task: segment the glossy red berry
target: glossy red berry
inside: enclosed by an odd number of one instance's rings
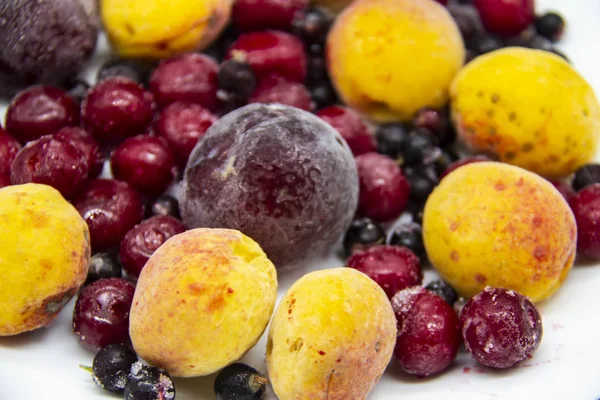
[[[80,294],[76,302],[73,314],[73,330],[81,344],[90,349],[97,350],[110,344],[129,344],[129,314],[134,295],[135,287],[129,282],[120,278],[105,278],[96,281],[85,287]]]
[[[364,273],[377,283],[386,293],[390,299],[399,291],[409,287],[420,285],[423,279],[419,258],[408,248],[395,246],[379,245],[367,249],[354,252],[347,262],[347,266]]]
[[[79,124],[80,114],[79,105],[63,90],[50,86],[35,86],[23,91],[13,98],[6,111],[6,130],[21,143],[23,143],[37,139],[43,136],[53,134],[60,129],[66,126],[75,126]]]
[[[153,72],[150,78],[149,87],[160,107],[164,107],[171,103],[182,102],[199,104],[212,111],[218,110],[220,104],[217,98],[218,84],[217,74],[219,68],[217,62],[212,58],[203,54],[189,53],[162,62]]]
[[[112,77],[104,80],[90,90],[82,105],[82,114],[83,124],[98,142],[102,144],[112,144],[117,143],[129,137],[144,133],[152,120],[154,112],[153,96],[138,84],[124,77]]]
[[[456,356],[460,343],[460,336],[458,326],[458,318],[453,308],[442,298],[421,287],[411,287],[403,290],[395,294],[391,300],[393,309],[396,316],[398,327],[397,341],[394,351],[394,357],[404,371],[410,374],[425,377],[440,373],[450,365]]]
[[[0,126],[0,176],[3,177],[8,178],[9,184],[10,186],[10,180],[11,166],[17,154],[21,148],[20,144],[15,138],[10,135]]]
[[[579,253],[593,260],[600,260],[600,183],[596,183],[587,186],[570,199],[569,203],[575,217],[577,228],[577,249]]]
[[[259,30],[272,29],[282,30],[286,31],[291,29],[292,22],[296,13],[308,6],[310,0],[237,0],[232,10],[232,18],[233,24],[238,30],[243,32]]]
[[[477,156],[467,157],[454,162],[443,172],[440,178],[442,178],[446,176],[455,170],[463,166],[474,163],[481,162],[485,162],[492,161],[492,159],[486,156],[482,155],[475,155]]]
[[[126,233],[142,220],[143,212],[143,205],[139,194],[125,182],[105,179],[97,179],[89,182],[81,193],[73,200],[73,204],[88,225],[89,229],[92,248],[94,252],[103,251],[119,245]]]
[[[229,49],[227,56],[228,59],[233,57],[235,52],[246,60],[254,72],[259,81],[266,76],[274,73],[283,76],[286,80],[294,82],[304,82],[306,77],[306,69],[307,63],[304,46],[301,40],[291,34],[284,32],[270,30],[266,31],[253,32],[240,35]]]
[[[363,121],[359,114],[350,108],[342,106],[329,106],[318,111],[316,115],[335,128],[346,141],[355,156],[376,151],[376,146],[374,137],[370,134],[366,125]]]
[[[139,135],[126,140],[117,147],[113,152],[110,159],[112,173],[115,179],[126,182],[132,187],[145,196],[150,197],[155,197],[165,192],[173,181],[177,171],[175,157],[165,138],[146,135]]]
[[[478,10],[484,26],[489,32],[504,36],[513,36],[517,35],[533,22],[535,17],[535,0],[474,0],[474,5]]]
[[[11,180],[13,184],[36,183],[51,186],[60,192],[67,200],[81,190],[88,176],[88,163],[84,153],[69,143],[53,136],[49,135],[28,143],[21,149],[12,163],[11,172]]]
[[[406,207],[408,202],[410,189],[408,181],[404,176],[399,166],[389,157],[375,153],[362,154],[356,158],[360,185],[359,196],[358,214],[368,217],[379,222],[387,222],[399,217]]]
[[[60,140],[70,144],[82,152],[87,161],[88,169],[88,178],[92,179],[98,177],[102,171],[104,163],[104,159],[98,144],[88,132],[78,127],[65,127],[53,135]]]
[[[271,75],[264,78],[259,84],[250,98],[249,103],[277,103],[296,107],[308,111],[312,110],[312,106],[310,94],[303,84],[295,82],[290,82],[279,76],[275,75]]]
[[[460,329],[466,348],[479,363],[488,367],[502,369],[509,368],[526,359],[530,358],[541,342],[543,330],[540,314],[530,300],[517,292],[500,288],[488,287],[466,303],[461,312],[460,319]]]
[[[146,220],[139,224],[127,233],[121,243],[119,255],[123,267],[129,276],[137,278],[148,260],[159,247],[170,238],[187,230],[179,219],[169,216],[155,216]]]
[[[162,110],[154,124],[154,128],[157,134],[165,138],[176,157],[177,162],[180,167],[185,167],[190,154],[200,138],[203,136],[206,131],[217,119],[215,115],[207,109],[197,104],[182,103],[178,102],[170,105]]]

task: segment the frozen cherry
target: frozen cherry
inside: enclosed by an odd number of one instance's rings
[[[0,176],[8,177],[10,181],[11,166],[16,156],[21,148],[20,144],[15,138],[10,135],[0,126]]]
[[[384,245],[377,245],[364,250],[357,251],[347,260],[347,266],[364,273],[377,283],[383,289],[390,299],[399,291],[409,287],[420,285],[423,279],[419,258],[412,251],[404,247]]]
[[[190,154],[200,138],[203,136],[206,131],[217,119],[215,115],[207,109],[200,105],[194,104],[176,102],[163,109],[158,116],[154,124],[154,128],[157,134],[165,138],[173,151],[177,160],[178,165],[183,168],[186,164]]]
[[[410,189],[409,184],[398,165],[391,158],[375,153],[369,153],[358,156],[356,160],[359,178],[359,198],[358,213],[379,222],[386,222],[398,217],[404,210],[408,202]]]
[[[199,104],[215,112],[220,106],[217,98],[218,82],[217,74],[219,67],[215,60],[208,56],[201,54],[192,53],[182,55],[162,62],[153,72],[150,78],[149,85],[159,106],[163,107],[175,102],[183,102]]]
[[[345,140],[355,156],[371,152],[375,152],[375,142],[368,129],[358,113],[348,107],[340,106],[331,106],[320,110],[315,114],[337,130]]]
[[[228,52],[227,58],[233,58],[235,53],[246,59],[259,81],[267,75],[275,73],[281,75],[289,81],[296,82],[304,82],[306,75],[306,70],[307,64],[304,46],[301,40],[294,36],[288,33],[277,31],[260,31],[240,35],[230,48]]]
[[[569,184],[564,181],[560,180],[550,180],[550,183],[552,183],[554,187],[558,190],[565,199],[565,200],[569,201],[576,193],[571,187]]]
[[[296,13],[308,6],[310,0],[237,0],[234,5],[232,11],[232,16],[233,24],[238,30],[243,32],[270,29],[275,29],[287,31],[291,29],[293,19]]]
[[[403,125],[399,124],[383,124],[378,127],[375,134],[377,146],[377,152],[395,159],[401,155],[405,141],[408,136],[408,133]]]
[[[460,319],[460,329],[466,348],[479,363],[488,367],[502,369],[509,368],[526,359],[530,358],[541,342],[543,333],[541,316],[532,302],[526,297],[514,291],[501,288],[486,287],[483,291],[476,295],[466,303],[461,312]]]
[[[180,220],[170,216],[154,216],[142,222],[127,233],[121,243],[119,255],[123,267],[129,276],[137,278],[148,260],[157,249],[166,241],[170,238],[180,233],[184,232],[186,228]]]
[[[311,98],[309,93],[304,85],[296,82],[289,82],[280,76],[274,75],[269,75],[261,81],[250,98],[250,103],[262,103],[266,104],[273,103],[277,103],[295,107],[308,111],[312,110]]]
[[[577,229],[577,249],[579,253],[593,260],[600,260],[600,225],[600,183],[596,183],[587,186],[570,199],[569,203],[575,217]]]
[[[124,397],[125,400],[174,400],[176,395],[175,386],[169,374],[165,370],[155,367],[142,364],[139,360],[132,365],[125,388]]]
[[[172,196],[168,195],[161,195],[156,199],[152,202],[148,208],[148,213],[147,213],[149,217],[158,215],[171,216],[180,219],[179,205],[177,199]]]
[[[426,254],[423,239],[422,229],[420,225],[415,223],[408,223],[400,222],[392,227],[389,233],[386,243],[391,245],[407,247],[420,258],[422,262],[426,258]]]
[[[535,4],[534,0],[513,0],[509,1],[503,0],[474,0],[474,4],[480,14],[483,24],[488,31],[503,36],[514,36],[518,34],[534,21],[535,13]]]
[[[425,377],[440,373],[450,365],[456,356],[460,343],[460,338],[458,326],[458,318],[453,308],[444,299],[421,287],[414,287],[405,289],[395,294],[391,301],[398,325],[398,332],[396,345],[394,351],[394,357],[404,371],[410,374]]]
[[[100,144],[113,144],[135,135],[144,133],[152,120],[154,111],[153,96],[137,83],[126,78],[120,77],[113,77],[105,79],[91,89],[82,105],[82,114],[83,124]]]
[[[343,241],[343,246],[345,255],[348,256],[352,255],[355,251],[366,249],[373,246],[383,244],[385,241],[385,231],[382,226],[368,218],[360,218],[353,221],[345,234]]]
[[[6,112],[6,131],[22,143],[34,140],[46,135],[51,135],[63,127],[79,125],[79,105],[63,90],[50,86],[35,86],[23,91],[13,98]]]
[[[134,294],[135,288],[130,282],[120,278],[107,278],[98,280],[83,288],[76,302],[73,314],[73,329],[79,341],[86,347],[93,350],[97,350],[110,344],[129,344],[129,314]]]
[[[53,136],[49,135],[30,142],[21,149],[12,163],[11,172],[11,180],[13,184],[36,183],[51,186],[57,190],[66,198],[70,198],[81,190],[88,176],[88,163],[84,153],[69,143]]]
[[[173,181],[177,171],[175,158],[165,138],[147,135],[139,135],[126,140],[117,147],[113,152],[110,159],[112,173],[115,178],[126,182],[142,194],[149,197],[154,197],[164,193]]]
[[[309,43],[323,43],[335,18],[333,14],[324,8],[320,7],[310,7],[298,12],[295,17],[293,23],[294,33]]]
[[[88,167],[88,178],[95,178],[99,176],[102,171],[104,163],[104,159],[98,144],[88,132],[78,127],[65,127],[54,134],[54,137],[62,141],[69,143],[82,152],[86,160]]]
[[[253,368],[248,365],[240,363],[236,363],[228,366],[221,370],[215,379],[214,390],[216,396],[216,400],[263,400],[268,379]]]
[[[122,275],[122,269],[121,265],[113,254],[109,253],[97,253],[90,258],[88,273],[85,283],[86,285],[103,278],[120,278]]]
[[[600,164],[586,164],[578,169],[575,173],[572,183],[572,186],[575,191],[579,191],[589,185],[593,184],[600,183]]]
[[[453,306],[458,299],[458,295],[454,288],[446,282],[442,280],[436,280],[438,281],[433,281],[424,288],[439,296],[446,301],[449,305]]]
[[[105,179],[97,179],[89,182],[81,193],[74,199],[73,204],[87,223],[89,228],[92,248],[95,252],[102,251],[118,246],[126,233],[142,220],[143,208],[141,199],[138,193],[125,182]]]
[[[136,354],[133,350],[126,346],[121,344],[109,344],[98,351],[93,360],[92,369],[93,374],[91,379],[102,389],[112,392],[121,393],[124,391],[131,367],[138,359]]]
[[[565,22],[561,15],[554,12],[549,12],[535,19],[535,25],[537,32],[541,35],[554,42],[558,41],[562,37],[565,27]]]
[[[446,176],[457,169],[465,165],[480,162],[488,162],[493,160],[485,155],[477,155],[458,160],[453,163],[442,173],[441,178]]]

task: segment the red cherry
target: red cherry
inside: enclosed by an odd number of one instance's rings
[[[535,0],[474,0],[474,5],[478,10],[483,24],[488,31],[503,36],[516,36],[534,21],[535,15]]]
[[[359,115],[355,111],[348,107],[338,106],[329,106],[318,111],[316,114],[318,116],[335,128],[346,141],[355,156],[376,151],[376,145],[374,137],[370,134],[368,128]]]

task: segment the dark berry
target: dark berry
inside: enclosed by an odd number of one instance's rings
[[[68,89],[67,94],[76,101],[77,104],[81,104],[87,95],[90,88],[90,84],[82,79],[76,78],[68,84]]]
[[[219,69],[218,75],[219,89],[223,91],[229,96],[233,96],[242,101],[246,101],[250,97],[256,86],[256,79],[252,70],[248,63],[243,60],[243,56],[241,60],[237,60],[234,54],[234,58],[228,60],[222,63]]]
[[[149,86],[159,106],[163,107],[175,102],[181,102],[198,104],[214,112],[219,109],[220,104],[217,98],[218,84],[218,65],[214,59],[202,54],[193,53],[182,55],[168,60],[162,61],[150,77]]]
[[[536,35],[532,40],[529,47],[533,49],[534,49],[552,52],[554,49],[552,42],[546,38],[539,35]]]
[[[358,113],[350,108],[342,106],[331,106],[322,109],[315,114],[337,130],[347,143],[352,152],[355,156],[371,152],[375,152],[375,140],[371,135],[366,125]]]
[[[572,181],[572,186],[575,191],[579,191],[589,185],[593,184],[600,183],[600,164],[588,164],[581,167],[575,172],[574,177]]]
[[[142,220],[143,208],[141,199],[138,193],[125,182],[103,179],[97,179],[89,182],[81,193],[74,199],[73,204],[87,223],[89,228],[92,248],[94,252],[103,251],[118,246],[126,233]]]
[[[86,285],[104,278],[120,278],[122,275],[122,268],[116,257],[110,253],[97,253],[90,258],[88,273],[85,283]]]
[[[383,244],[385,241],[385,231],[381,225],[368,218],[361,218],[353,221],[345,234],[343,241],[344,254],[348,256],[352,255],[355,251],[366,249],[373,246]]]
[[[6,112],[6,123],[5,127],[8,133],[15,137],[19,142],[23,143],[37,139],[43,136],[53,134],[60,129],[66,126],[75,126],[79,124],[79,105],[63,90],[50,86],[34,86],[19,93],[10,103]]]
[[[409,173],[405,173],[410,185],[410,198],[411,202],[415,202],[423,205],[427,199],[437,185],[438,183],[437,176],[432,166],[427,168],[421,168],[413,170]]]
[[[533,303],[526,297],[514,291],[500,288],[487,287],[464,305],[460,317],[460,329],[466,348],[478,362],[487,367],[503,369],[509,368],[526,359],[530,358],[541,342],[543,333],[541,317]]]
[[[312,85],[320,84],[329,80],[325,58],[321,55],[312,55],[308,57],[307,63],[307,76],[306,80],[307,84]]]
[[[577,249],[579,253],[592,260],[600,260],[600,229],[597,228],[600,226],[600,183],[596,183],[587,186],[570,199],[569,203],[575,217],[577,228]]]
[[[493,51],[498,50],[504,47],[504,44],[501,39],[496,36],[492,35],[480,35],[474,39],[472,48],[476,53],[480,55],[489,53]]]
[[[237,0],[234,4],[232,11],[232,17],[233,25],[240,31],[244,32],[269,29],[274,29],[288,31],[291,29],[294,16],[297,12],[308,6],[310,0]]]
[[[454,136],[450,126],[450,122],[448,114],[446,112],[429,108],[423,108],[417,112],[413,119],[413,126],[418,129],[424,129],[430,131],[438,140],[439,145],[443,146],[449,144],[454,140]]]
[[[83,288],[76,302],[73,314],[73,329],[79,341],[86,347],[93,350],[97,350],[110,344],[129,344],[129,314],[134,294],[135,287],[129,282],[120,278],[107,278],[98,280]]]
[[[454,162],[444,170],[440,177],[441,179],[457,169],[465,165],[480,162],[488,162],[493,160],[484,155],[477,155],[475,156],[467,157]]]
[[[69,143],[51,135],[49,135],[28,143],[18,153],[11,166],[11,180],[13,184],[36,183],[51,186],[60,192],[64,198],[69,199],[81,190],[88,176],[88,162],[83,152]]]
[[[377,283],[385,292],[390,299],[399,291],[409,287],[420,285],[423,279],[419,258],[408,248],[395,246],[383,245],[377,245],[364,250],[355,251],[348,260],[346,265],[359,271],[365,274]]]
[[[214,391],[216,396],[216,400],[262,400],[264,396],[268,379],[262,375],[255,369],[245,364],[240,363],[236,363],[226,367],[219,372],[214,383]]]
[[[377,152],[395,159],[401,155],[404,147],[404,143],[408,135],[406,128],[400,124],[383,124],[385,125],[380,125],[375,134],[377,146]]]
[[[295,17],[293,23],[293,29],[294,33],[309,43],[323,43],[327,35],[334,20],[334,15],[326,9],[321,7],[310,7],[298,12]]]
[[[176,393],[174,384],[170,376],[165,370],[147,365],[143,365],[139,360],[132,365],[125,389],[124,400],[174,400]]]
[[[334,105],[338,103],[338,99],[337,94],[330,82],[325,81],[320,83],[310,86],[310,96],[315,105],[316,108],[321,108]]]
[[[562,36],[564,32],[565,26],[565,21],[562,16],[554,12],[549,12],[535,19],[535,28],[539,34],[554,42],[558,41]]]
[[[134,351],[122,344],[111,344],[102,347],[94,357],[92,366],[93,374],[92,379],[101,389],[113,392],[121,393],[124,391],[131,367],[138,359]]]
[[[142,194],[148,197],[155,197],[165,192],[176,175],[177,169],[174,155],[165,139],[161,137],[145,135],[139,135],[126,140],[117,147],[113,152],[110,159],[112,173],[115,178],[126,182]]]
[[[496,34],[507,37],[517,35],[533,22],[535,15],[535,4],[534,0],[517,0],[513,1],[497,0],[474,0],[474,5],[478,10],[485,28],[489,31]]]
[[[437,176],[441,177],[448,168],[455,162],[459,159],[458,155],[451,149],[445,148],[447,149],[442,150],[441,154],[436,159],[433,164],[434,169]]]
[[[11,166],[21,147],[20,143],[16,139],[10,135],[0,126],[0,176],[7,177],[10,182]]]
[[[296,82],[290,82],[280,76],[275,75],[271,75],[261,80],[250,99],[250,103],[265,103],[263,104],[276,103],[291,106],[308,111],[312,110],[310,94],[304,85]]]
[[[409,166],[426,165],[435,161],[437,157],[441,154],[441,150],[436,145],[437,139],[427,131],[421,130],[417,130],[406,137],[404,141],[402,151],[403,165]]]
[[[160,196],[152,202],[148,208],[148,217],[161,215],[166,216],[171,216],[180,219],[180,216],[178,200],[172,196],[164,194]]]
[[[440,297],[421,287],[414,287],[405,289],[395,294],[391,300],[398,326],[398,334],[394,352],[394,357],[404,371],[410,374],[425,377],[440,373],[449,367],[456,356],[460,343],[460,337],[458,327],[458,318],[453,308]]]
[[[558,190],[566,201],[569,201],[576,193],[571,187],[569,184],[564,181],[558,180],[550,180],[550,183],[552,183],[554,187]]]
[[[368,153],[356,157],[356,161],[359,179],[359,195],[358,214],[372,219],[379,222],[387,222],[399,217],[407,205],[410,191],[409,184],[398,165],[389,157],[376,153]]]
[[[248,63],[254,72],[259,81],[269,74],[278,74],[282,76],[287,80],[293,82],[305,82],[307,64],[305,52],[303,43],[296,37],[288,33],[277,31],[260,31],[258,32],[252,32],[240,35],[230,48],[227,57],[228,59],[240,57],[244,58]]]
[[[62,141],[70,144],[82,152],[86,160],[88,168],[88,178],[95,178],[99,176],[102,171],[104,163],[104,159],[98,144],[88,132],[78,127],[65,127],[54,134],[54,137]]]
[[[187,230],[179,219],[169,216],[154,216],[140,223],[127,233],[121,243],[119,255],[122,265],[128,276],[137,278],[148,260],[160,246],[170,238]]]
[[[469,42],[479,35],[483,32],[483,28],[479,14],[473,6],[467,5],[451,4],[448,8],[449,12],[454,19],[465,41]]]
[[[98,142],[102,144],[112,144],[117,143],[129,137],[144,133],[152,120],[154,112],[153,96],[138,84],[126,78],[120,77],[113,77],[105,79],[90,90],[82,105],[82,114],[83,124]]]
[[[423,262],[426,256],[425,248],[423,240],[422,229],[420,225],[415,223],[399,223],[392,227],[388,236],[387,244],[406,247],[415,253],[421,260]]]
[[[433,281],[424,288],[439,296],[446,301],[449,305],[453,306],[458,299],[458,295],[454,288],[446,282],[442,280],[436,280],[438,281]]]
[[[158,135],[164,137],[175,154],[179,167],[184,168],[191,153],[198,141],[212,124],[218,119],[212,112],[200,105],[194,104],[176,102],[163,109],[158,116],[154,124],[154,129]]]
[[[100,82],[105,79],[119,76],[130,79],[130,80],[142,85],[146,84],[148,77],[148,71],[137,63],[130,60],[113,59],[115,60],[110,60],[101,66],[96,75],[96,81]]]

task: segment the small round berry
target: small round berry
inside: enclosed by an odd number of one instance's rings
[[[312,85],[309,88],[311,98],[315,105],[315,108],[321,108],[325,107],[332,106],[338,103],[338,98],[337,94],[335,90],[330,82],[326,81]]]
[[[81,344],[90,349],[97,350],[110,344],[129,344],[129,314],[133,299],[135,288],[130,282],[120,278],[107,278],[98,280],[83,288],[76,302],[73,314],[73,330]]]
[[[147,365],[143,365],[139,360],[132,365],[128,379],[125,387],[124,400],[174,400],[176,395],[175,386],[170,376],[165,370],[155,367]]]
[[[567,182],[560,180],[549,180],[561,194],[566,201],[570,201],[571,198],[575,196],[576,193]]]
[[[600,183],[600,164],[588,164],[581,167],[575,172],[574,177],[572,182],[572,186],[575,191],[579,191],[588,186],[593,184]]]
[[[358,214],[372,219],[379,222],[387,222],[399,217],[407,205],[410,191],[409,184],[398,165],[389,157],[375,153],[368,153],[359,156],[356,158],[359,180],[359,195]]]
[[[306,82],[310,85],[318,84],[329,81],[329,78],[327,70],[326,62],[325,58],[321,55],[310,55],[307,61],[308,65],[307,70],[307,75]]]
[[[286,80],[280,76],[276,75],[269,75],[260,81],[249,101],[251,103],[277,103],[302,109],[306,111],[312,111],[312,106],[310,94],[304,85],[296,82],[291,82]]]
[[[70,97],[74,99],[77,104],[81,105],[87,94],[90,88],[90,84],[86,81],[82,79],[76,78],[69,83],[67,93]]]
[[[155,197],[165,192],[175,177],[177,172],[175,158],[165,138],[146,135],[139,135],[126,140],[113,151],[110,160],[112,173],[116,179],[126,182],[143,195],[149,197]]]
[[[554,46],[550,40],[542,36],[538,35],[536,35],[532,40],[529,46],[530,48],[540,50],[547,51],[551,52],[555,50]]]
[[[334,20],[334,15],[326,9],[322,7],[310,7],[298,12],[295,17],[293,23],[293,30],[296,35],[300,37],[308,43],[324,43],[325,40]]]
[[[408,248],[395,246],[383,245],[378,245],[367,249],[354,252],[347,262],[347,266],[355,269],[367,275],[379,285],[385,292],[390,299],[399,291],[409,287],[420,285],[423,279],[420,263],[418,257]]]
[[[436,175],[435,170],[432,166],[426,168],[412,169],[411,168],[410,173],[406,169],[406,178],[408,179],[410,187],[410,203],[424,204],[439,182]]]
[[[394,351],[394,357],[405,372],[416,376],[425,377],[437,374],[447,369],[456,356],[460,345],[460,337],[458,327],[458,318],[452,307],[440,297],[421,287],[414,287],[405,289],[395,294],[391,301],[398,325],[398,333],[396,345]]]
[[[449,305],[453,306],[458,299],[458,295],[454,288],[445,281],[441,280],[437,280],[429,283],[425,288],[431,292],[439,296],[446,301]]]
[[[96,81],[100,82],[107,78],[118,77],[128,78],[130,80],[142,85],[146,84],[148,77],[148,71],[137,63],[130,60],[113,59],[102,65],[98,71],[96,77]]]
[[[234,58],[224,61],[219,68],[218,75],[219,89],[225,92],[227,95],[232,96],[241,101],[245,101],[250,97],[256,86],[256,78],[252,69],[248,63],[244,61],[243,57],[239,55],[240,53],[235,53]],[[236,54],[238,55],[239,60],[235,58]]]
[[[452,172],[461,167],[470,164],[480,162],[488,162],[493,160],[485,155],[477,155],[475,156],[469,157],[458,160],[454,162],[449,166],[445,170],[441,175],[440,178],[443,178]]]
[[[126,78],[120,77],[114,77],[105,79],[90,90],[82,105],[82,117],[84,125],[98,142],[102,144],[113,144],[132,136],[144,133],[152,120],[154,112],[153,96],[138,84]]]
[[[66,126],[75,126],[79,124],[80,114],[79,105],[63,90],[50,86],[34,86],[19,93],[10,103],[6,112],[6,130],[21,143],[25,143],[53,133]]]
[[[487,34],[477,36],[473,41],[472,49],[479,55],[486,54],[500,49],[504,47],[504,44],[501,39],[496,36]]]
[[[346,232],[343,241],[343,247],[345,256],[351,256],[355,251],[363,250],[376,245],[382,245],[385,241],[385,231],[381,225],[368,218],[360,218],[353,221]]]
[[[219,108],[220,104],[217,98],[218,84],[217,76],[219,67],[215,60],[203,54],[192,53],[183,55],[161,62],[151,75],[148,86],[154,95],[159,106],[163,107],[175,102],[181,102],[198,104],[214,112]]]
[[[180,233],[185,232],[186,228],[180,220],[170,216],[154,216],[140,223],[127,233],[121,243],[119,255],[122,264],[129,277],[138,277],[146,263],[149,259],[160,246],[170,238]]]
[[[0,126],[0,176],[4,176],[9,178],[10,181],[11,166],[13,162],[21,148],[20,144],[15,138],[10,135]]]
[[[375,142],[368,129],[359,114],[350,108],[342,106],[331,106],[320,110],[315,114],[318,116],[339,132],[346,142],[355,156],[371,152],[375,152]]]
[[[426,258],[426,253],[423,238],[422,229],[420,225],[415,223],[408,223],[400,222],[392,227],[387,238],[386,243],[391,245],[407,247],[420,258],[421,262]]]
[[[105,179],[97,179],[89,182],[81,193],[74,199],[73,204],[87,223],[89,229],[92,248],[94,252],[103,251],[119,245],[125,234],[141,221],[143,214],[143,206],[139,194],[125,182]]]
[[[579,253],[592,260],[600,260],[600,231],[597,226],[600,226],[600,183],[596,183],[587,186],[570,199],[569,203],[575,217],[577,229],[577,249]]]
[[[88,161],[83,152],[69,143],[51,135],[47,135],[29,143],[18,152],[11,166],[11,184],[39,183],[50,186],[59,191],[63,197],[69,199],[81,190],[88,176]]]
[[[243,32],[271,29],[287,31],[291,29],[294,16],[297,12],[308,6],[310,0],[237,0],[234,4],[232,11],[232,20],[234,27]]]
[[[88,273],[85,283],[87,285],[98,280],[105,278],[118,278],[122,277],[122,267],[115,256],[109,253],[106,253],[97,253],[90,258]]]
[[[423,108],[415,114],[412,122],[414,127],[418,130],[423,129],[428,130],[436,136],[440,145],[446,145],[454,139],[451,131],[449,117],[446,112],[430,108]]]
[[[526,359],[530,358],[541,342],[543,330],[540,314],[530,300],[524,296],[514,291],[501,288],[494,288],[488,287],[465,303],[460,316],[460,329],[466,348],[480,364],[488,367],[502,369],[509,368]]]
[[[397,159],[402,153],[404,147],[404,143],[408,137],[408,133],[405,127],[400,124],[383,124],[377,129],[375,134],[377,146],[377,152],[392,158]]]
[[[513,1],[497,0],[474,0],[474,5],[478,10],[485,28],[491,32],[503,36],[514,36],[518,34],[534,21],[535,13],[535,4],[534,0],[517,0]]]
[[[447,148],[442,150],[441,154],[437,158],[433,164],[434,169],[437,177],[441,177],[448,168],[455,162],[459,160],[459,156],[450,148]]]
[[[228,366],[221,370],[217,376],[214,383],[214,389],[216,400],[262,400],[264,396],[268,379],[253,368],[245,364],[240,363],[236,363]]]
[[[64,127],[54,134],[54,137],[62,141],[69,143],[82,152],[87,161],[88,169],[88,178],[92,179],[98,177],[102,171],[104,163],[104,159],[102,153],[98,144],[88,132],[78,127]]]
[[[301,83],[305,81],[307,64],[304,46],[302,42],[296,37],[286,32],[274,31],[261,31],[257,32],[252,32],[240,35],[230,48],[228,52],[227,59],[241,57],[246,60],[254,72],[259,81],[269,74],[278,74],[284,77],[288,81]]]
[[[539,34],[554,42],[558,41],[562,36],[564,32],[565,26],[565,21],[562,16],[554,12],[549,12],[535,19],[535,28]]]
[[[134,351],[122,344],[109,344],[98,351],[93,360],[92,369],[93,373],[92,378],[95,383],[102,389],[112,392],[121,393],[124,391],[131,367],[138,359]]]
[[[471,42],[484,31],[478,11],[470,4],[466,5],[456,4],[451,4],[447,9],[455,21],[460,31],[463,38],[467,43]]]
[[[158,216],[160,215],[165,216],[171,216],[175,218],[180,219],[180,214],[178,200],[174,197],[170,195],[165,194],[160,196],[153,201],[148,208],[148,212],[147,217]]]
[[[407,136],[404,141],[402,150],[403,164],[407,166],[426,165],[434,162],[441,152],[441,151],[436,145],[437,140],[429,131],[421,130],[416,130],[416,131]]]

